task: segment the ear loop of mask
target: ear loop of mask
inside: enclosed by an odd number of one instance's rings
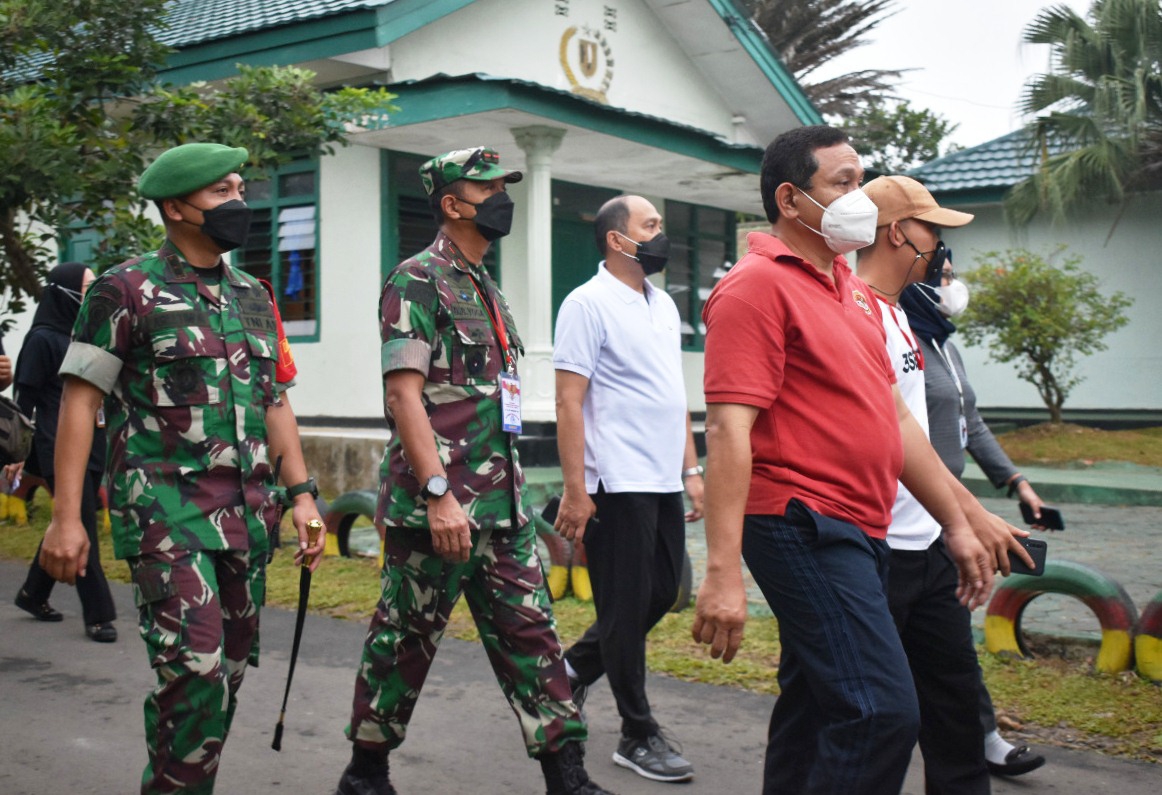
[[[81,292],[67,288],[59,284],[53,283],[49,285],[65,293],[79,305],[82,303],[83,296]]]

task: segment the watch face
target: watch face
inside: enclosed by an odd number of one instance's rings
[[[429,496],[440,497],[447,493],[449,486],[447,479],[442,476],[437,475],[429,478],[424,488]]]

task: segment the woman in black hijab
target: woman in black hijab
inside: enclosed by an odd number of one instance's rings
[[[50,271],[31,328],[22,345],[15,371],[15,396],[22,413],[35,418],[36,424],[32,451],[27,462],[6,467],[9,483],[19,476],[21,465],[24,472],[44,478],[51,493],[55,484],[53,465],[58,416],[63,385],[58,372],[70,342],[73,325],[78,315],[83,292],[95,276],[83,263],[71,262],[59,265]],[[98,490],[104,465],[105,443],[104,430],[99,427],[95,433],[83,490],[81,514],[90,542],[86,576],[77,579],[76,589],[81,602],[86,634],[97,643],[116,641],[115,609],[106,579],[100,564],[97,531]],[[55,581],[39,566],[39,548],[24,584],[16,598],[16,605],[42,621],[61,621],[64,617],[47,603]]]

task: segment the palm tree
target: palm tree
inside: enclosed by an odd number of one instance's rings
[[[809,82],[811,74],[836,57],[869,42],[864,36],[895,12],[895,0],[744,0],[745,6],[817,109],[825,116],[849,118],[871,99],[889,98],[888,93],[904,70],[861,70],[818,82]]]
[[[1156,0],[1095,0],[1085,19],[1063,4],[1042,10],[1025,31],[1025,42],[1051,45],[1051,72],[1031,78],[1022,97],[1021,111],[1038,116],[1025,128],[1039,164],[1034,174],[1011,189],[1005,203],[1009,218],[1024,225],[1044,209],[1056,220],[1063,220],[1067,212],[1095,197],[1122,204],[1129,192],[1162,186],[1162,5]]]

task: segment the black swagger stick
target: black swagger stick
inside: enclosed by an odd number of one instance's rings
[[[279,717],[271,747],[276,751],[281,751],[281,745],[286,709],[300,646],[304,622],[308,604],[312,573],[305,556],[300,569],[300,585],[295,627],[287,681]],[[314,546],[323,527],[322,521],[310,520],[307,524],[309,545]]]

